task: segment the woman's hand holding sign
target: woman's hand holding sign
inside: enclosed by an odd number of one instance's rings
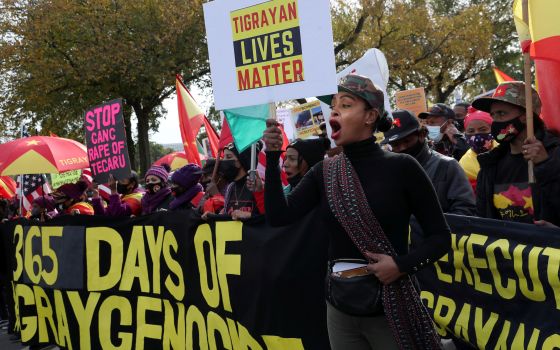
[[[267,129],[263,133],[263,137],[266,147],[266,151],[280,151],[282,147],[283,143],[282,133],[278,125],[279,125],[277,121],[273,119],[269,119],[266,121]]]

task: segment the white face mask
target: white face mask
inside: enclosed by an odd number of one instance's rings
[[[443,135],[440,131],[441,127],[439,126],[426,126],[428,130],[428,138],[436,142],[438,142],[442,139]]]

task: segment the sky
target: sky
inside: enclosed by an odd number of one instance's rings
[[[175,93],[163,102],[163,107],[167,110],[167,114],[161,119],[158,132],[150,135],[150,141],[162,144],[182,143],[182,141],[179,126],[177,100],[176,94]],[[190,91],[196,101],[202,109],[204,111],[208,111],[212,104],[212,98],[209,91],[202,90],[195,86],[191,86]]]

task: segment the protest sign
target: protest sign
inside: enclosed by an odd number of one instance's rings
[[[203,222],[191,211],[167,212],[134,218],[80,217],[69,216],[58,218],[45,224],[24,220],[0,224],[1,270],[13,276],[18,323],[23,343],[49,343],[72,349],[130,348],[163,349],[328,349],[324,293],[328,240],[317,211],[292,225],[274,228],[259,220],[243,223],[236,221]],[[442,336],[454,335],[480,349],[552,349],[560,343],[560,277],[560,230],[479,218],[445,215],[452,230],[452,250],[438,262],[416,273],[422,290],[421,296]],[[419,237],[413,236],[413,246]]]
[[[335,65],[329,0],[306,1],[298,0],[239,0],[235,1],[217,0],[203,4],[205,19],[215,104],[217,109],[225,109],[262,104],[309,96],[323,95],[336,92]]]
[[[292,141],[296,138],[296,134],[293,122],[291,118],[291,113],[292,115],[291,109],[287,108],[281,108],[276,110],[276,119],[279,124],[281,124],[288,140]]]
[[[90,166],[93,178],[98,183],[106,183],[109,179],[109,173],[119,180],[130,176],[130,163],[126,139],[123,116],[123,108],[121,99],[116,99],[91,108],[85,112],[85,119],[86,141]]]
[[[427,104],[425,92],[424,88],[417,88],[414,89],[402,91],[397,92],[395,96],[396,100],[396,105],[398,109],[402,109],[407,110],[411,112],[416,116],[423,112],[426,112],[427,108]]]
[[[295,128],[296,134],[296,138],[304,139],[316,137],[322,134],[320,124],[325,122],[319,99],[315,101],[299,105],[291,109],[291,121]]]
[[[81,175],[81,170],[72,170],[74,171],[61,172],[63,173],[55,174],[51,174],[51,188],[56,189],[64,184],[73,183],[77,182],[80,179]]]

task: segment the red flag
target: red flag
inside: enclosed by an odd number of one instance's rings
[[[196,142],[196,135],[191,124],[189,113],[189,106],[187,105],[192,99],[186,88],[178,77],[176,80],[176,86],[178,106],[179,120],[182,139],[185,152],[186,153],[188,162],[201,165],[201,161]]]
[[[223,150],[228,144],[233,142],[233,137],[226,118],[223,118],[222,130],[221,130],[219,142],[218,146],[219,150]]]
[[[541,117],[548,128],[560,133],[560,103],[558,103],[560,95],[560,62],[549,60],[535,60],[535,67],[538,84],[538,92],[542,102]]]
[[[219,156],[218,155],[219,149],[219,137],[207,118],[205,117],[204,116],[203,120],[205,128],[207,133],[212,155],[215,157]]]
[[[512,78],[499,69],[495,67],[493,67],[493,71],[498,85],[504,82],[509,81],[513,81],[516,80]]]

